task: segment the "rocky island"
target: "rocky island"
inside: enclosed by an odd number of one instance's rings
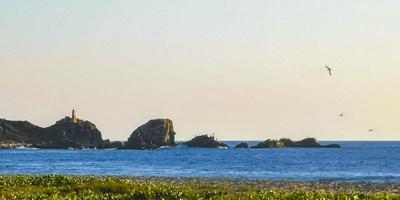
[[[340,144],[335,144],[323,145],[319,144],[315,138],[306,138],[302,140],[298,141],[293,141],[287,138],[283,138],[278,140],[274,140],[268,139],[250,148],[275,148],[290,147],[294,147],[313,148],[340,148]]]
[[[134,130],[128,139],[125,146],[121,148],[128,149],[136,149],[140,150],[149,149],[154,149],[159,148],[163,146],[176,146],[174,139],[175,133],[173,129],[173,125],[171,119],[154,119],[141,126]]]
[[[225,144],[217,141],[216,140],[214,137],[215,136],[208,136],[206,133],[205,135],[195,136],[194,138],[187,142],[183,143],[183,144],[188,146],[189,147],[208,148],[228,148],[228,145]]]
[[[235,148],[249,148],[249,146],[246,142],[242,142],[236,145],[235,144]]]

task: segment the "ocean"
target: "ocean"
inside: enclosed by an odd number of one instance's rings
[[[105,176],[109,175],[124,176],[149,176],[172,177],[197,177],[218,178],[264,180],[268,179],[277,180],[336,180],[345,181],[400,182],[400,142],[353,142],[349,141],[337,142],[324,141],[320,144],[339,143],[343,148],[290,148],[268,149],[213,149],[189,148],[181,146],[154,150],[52,150],[26,149],[14,149],[0,150],[0,175],[21,174],[54,174],[77,175],[94,175]],[[224,142],[232,147],[240,142],[230,141]],[[258,141],[248,141],[249,145],[254,145]]]

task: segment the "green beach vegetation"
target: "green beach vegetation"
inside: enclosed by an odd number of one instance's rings
[[[220,182],[200,180],[202,179],[190,181],[184,184],[174,182],[173,180],[165,182],[156,180],[138,181],[134,178],[112,177],[62,176],[64,175],[43,175],[39,176],[23,175],[18,175],[14,176],[0,176],[0,199],[102,199],[153,199],[155,200],[162,199],[168,200],[189,199],[266,199],[270,200],[281,199],[300,200],[313,199],[341,199],[345,200],[356,199],[383,199],[387,200],[394,199],[400,199],[400,194],[381,191],[382,192],[348,191],[336,191],[320,189],[294,188],[289,190],[276,188],[266,189],[261,189],[247,185],[241,185],[240,181],[236,184],[226,184],[222,181]]]

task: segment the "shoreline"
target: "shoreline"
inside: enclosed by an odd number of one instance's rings
[[[381,182],[363,181],[323,180],[295,180],[273,179],[245,179],[209,177],[173,177],[151,176],[107,176],[85,175],[52,174],[43,174],[39,175],[31,174],[0,174],[0,180],[7,179],[14,179],[18,177],[39,177],[56,176],[74,178],[103,179],[107,179],[125,181],[131,181],[143,184],[155,183],[156,184],[162,184],[178,186],[207,185],[213,185],[217,187],[227,187],[236,191],[240,191],[250,187],[253,190],[274,190],[291,191],[300,189],[301,190],[313,191],[340,192],[350,192],[373,193],[383,193],[400,194],[400,182],[390,181]]]
[[[400,182],[395,182],[391,181],[383,182],[359,181],[326,180],[289,180],[267,179],[264,180],[248,179],[220,178],[194,177],[170,177],[148,176],[105,176],[108,177],[126,179],[132,180],[143,183],[155,182],[159,183],[172,184],[181,186],[185,186],[193,184],[200,184],[202,183],[227,186],[239,189],[245,187],[250,187],[254,189],[266,190],[277,189],[287,191],[298,189],[311,190],[320,190],[340,192],[352,192],[356,191],[361,192],[385,192],[400,194]],[[88,176],[92,178],[97,176]]]
[[[315,182],[275,181],[269,180],[261,181],[235,180],[227,179],[223,180],[219,179],[189,178],[153,177],[118,177],[43,175],[31,176],[33,175],[10,175],[8,176],[0,176],[0,200],[7,199],[118,199],[122,200],[133,199],[172,199],[181,200],[186,199],[190,200],[205,199],[218,199],[222,200],[229,199],[259,199],[280,200],[285,199],[289,200],[298,199],[355,199],[384,199],[388,200],[400,199],[400,183],[373,183]]]
[[[400,180],[376,180],[358,179],[360,180],[352,179],[313,179],[271,178],[255,178],[231,177],[225,177],[197,176],[168,176],[146,175],[111,175],[81,174],[55,173],[8,173],[8,174],[0,172],[0,179],[6,177],[26,176],[29,177],[52,176],[82,177],[95,178],[101,178],[124,179],[131,180],[141,182],[146,182],[150,181],[163,182],[167,183],[172,182],[181,183],[200,182],[225,183],[223,182],[242,183],[281,183],[296,184],[300,185],[306,183],[309,185],[318,184],[324,184],[339,183],[345,185],[361,185],[365,184],[374,185],[389,185],[398,186],[400,191]]]

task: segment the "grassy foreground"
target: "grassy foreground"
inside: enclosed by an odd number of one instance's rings
[[[132,178],[96,177],[66,176],[57,175],[35,176],[19,175],[17,176],[0,176],[0,200],[5,199],[140,199],[165,199],[167,200],[182,199],[266,199],[270,200],[281,199],[300,200],[305,199],[364,199],[400,199],[400,194],[388,192],[369,192],[352,190],[348,191],[339,191],[323,189],[298,188],[286,189],[280,189],[276,188],[264,189],[238,182],[233,184],[225,184],[222,180],[221,182],[209,181],[192,181],[182,184],[172,181],[150,180],[136,180]]]

